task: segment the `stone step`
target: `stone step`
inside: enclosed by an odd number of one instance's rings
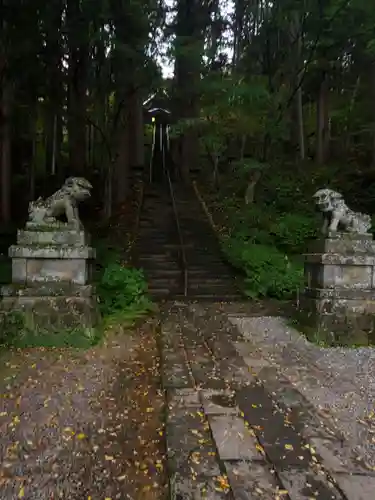
[[[183,295],[182,286],[178,289],[172,291],[168,288],[155,288],[149,287],[148,290],[149,295],[153,298],[157,300],[170,298],[174,298],[175,296],[179,296]]]
[[[188,274],[188,278],[189,286],[192,288],[204,288],[208,287],[215,288],[225,287],[226,288],[230,287],[234,288],[234,280],[229,278],[226,280],[219,279],[213,278],[204,280],[193,279],[189,279],[189,275]]]
[[[235,300],[242,298],[241,293],[236,288],[231,269],[223,260],[217,240],[195,195],[193,190],[176,188],[175,195],[178,215],[186,254],[189,296],[194,299],[214,300],[225,297]],[[140,233],[137,242],[137,247],[140,264],[144,266],[145,273],[149,281],[149,287],[158,298],[173,297],[182,294],[183,278],[179,263],[179,256],[181,249],[171,204],[166,206],[169,196],[168,192],[163,192],[156,189],[150,189],[145,194],[145,201],[140,222]],[[172,281],[179,283],[179,290],[172,289]]]
[[[160,277],[167,276],[165,277],[174,276],[181,276],[181,271],[180,269],[177,265],[176,268],[172,269],[158,268],[149,268],[147,271],[148,276],[156,277]]]
[[[192,276],[192,279],[212,279],[210,278],[219,279],[229,279],[233,280],[233,275],[227,272],[223,273],[217,272],[223,269],[220,267],[214,268],[201,267],[197,268],[197,267],[192,268],[188,261],[188,271],[190,276]]]
[[[153,288],[166,288],[171,289],[176,287],[180,285],[181,281],[181,277],[171,277],[165,278],[155,277],[151,277],[145,273],[145,277],[149,284]]]

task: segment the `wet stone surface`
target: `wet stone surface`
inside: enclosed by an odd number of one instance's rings
[[[310,442],[318,455],[320,456],[328,468],[333,472],[360,473],[365,474],[369,472],[360,462],[361,461],[355,459],[350,449],[345,442],[335,440],[325,439],[318,437],[312,437]]]
[[[208,419],[213,437],[221,460],[261,460],[262,456],[257,449],[257,441],[253,433],[246,428],[245,423],[241,418],[231,415],[211,415]]]
[[[225,391],[203,390],[199,390],[200,397],[204,411],[206,415],[237,415],[239,411],[235,397],[234,391]]]
[[[169,470],[170,474],[180,473],[196,479],[202,476],[207,477],[214,477],[220,475],[219,465],[217,459],[215,445],[211,437],[208,426],[203,415],[199,410],[193,411],[191,408],[187,409],[180,408],[178,409],[169,409],[169,415],[166,429],[168,449],[175,452],[169,453],[168,460]]]
[[[219,394],[216,394],[212,395],[211,400],[214,405],[226,408],[234,408],[236,405],[236,403],[234,395]]]
[[[341,490],[348,499],[363,500],[368,500],[374,498],[375,484],[375,478],[361,475],[345,474],[335,475],[335,479],[339,486]]]
[[[261,385],[255,385],[242,389],[238,394],[238,398],[239,406],[242,411],[247,422],[253,428],[270,461],[280,468],[287,468],[291,466],[298,467],[306,467],[311,459],[311,457],[303,441],[284,414],[275,408],[271,398]]]
[[[235,499],[236,500],[274,500],[279,485],[275,476],[266,464],[242,461],[244,462],[225,462],[228,477]]]
[[[291,382],[289,378],[283,376],[271,358],[264,358],[259,351],[230,327],[221,306],[192,304],[180,308],[178,332],[178,349],[182,350],[183,366],[173,369],[185,370],[191,374],[194,388],[168,388],[168,412],[166,429],[171,491],[175,499],[184,500],[227,498],[231,500],[273,499],[308,500],[315,498],[322,500],[369,500],[373,499],[371,488],[373,478],[370,471],[365,472],[360,463],[352,460],[348,446],[329,421],[325,419]],[[348,472],[357,473],[354,485],[358,482],[358,488],[350,484]],[[166,336],[167,345],[172,341]],[[359,484],[361,476],[364,482]]]
[[[279,476],[288,493],[290,500],[308,500],[314,498],[321,500],[342,500],[343,497],[332,482],[330,482],[324,474],[318,475],[314,470],[307,473],[291,469],[291,470],[279,472]]]

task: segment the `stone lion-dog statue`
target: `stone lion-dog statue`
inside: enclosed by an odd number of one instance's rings
[[[56,217],[66,214],[67,224],[79,229],[82,225],[79,217],[78,206],[79,202],[83,201],[91,196],[92,185],[87,179],[80,177],[68,177],[65,181],[62,187],[49,197],[44,200],[40,197],[35,201],[30,202],[28,211],[29,215],[29,221],[36,224],[43,225],[47,225],[56,222]]]
[[[341,194],[330,189],[320,189],[312,196],[318,209],[323,213],[324,221],[321,233],[326,234],[330,232],[337,232],[339,229],[344,232],[348,232],[360,234],[368,234],[372,225],[370,216],[359,212],[355,212],[347,206]]]

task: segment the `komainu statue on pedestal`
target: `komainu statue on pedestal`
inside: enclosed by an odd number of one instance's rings
[[[326,234],[330,232],[337,232],[339,229],[345,232],[348,232],[360,234],[368,234],[371,228],[371,218],[369,215],[352,211],[346,204],[341,194],[330,189],[320,189],[313,195],[317,208],[323,213],[324,219],[322,230],[323,234]]]
[[[78,207],[78,203],[90,197],[92,186],[90,182],[84,178],[78,177],[69,177],[64,183],[62,187],[51,196],[44,200],[40,197],[35,201],[30,202],[28,211],[29,215],[29,221],[36,224],[47,225],[56,222],[56,217],[65,214],[69,225],[79,228],[82,226],[79,216]]]

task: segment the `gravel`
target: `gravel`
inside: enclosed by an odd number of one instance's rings
[[[267,316],[240,318],[233,316],[229,318],[240,330],[246,339],[250,341],[268,361],[272,362],[318,410],[326,410],[333,417],[339,430],[343,433],[356,454],[364,459],[370,467],[375,467],[375,350],[367,347],[355,348],[323,348],[310,343],[299,332],[288,325],[284,318]]]

